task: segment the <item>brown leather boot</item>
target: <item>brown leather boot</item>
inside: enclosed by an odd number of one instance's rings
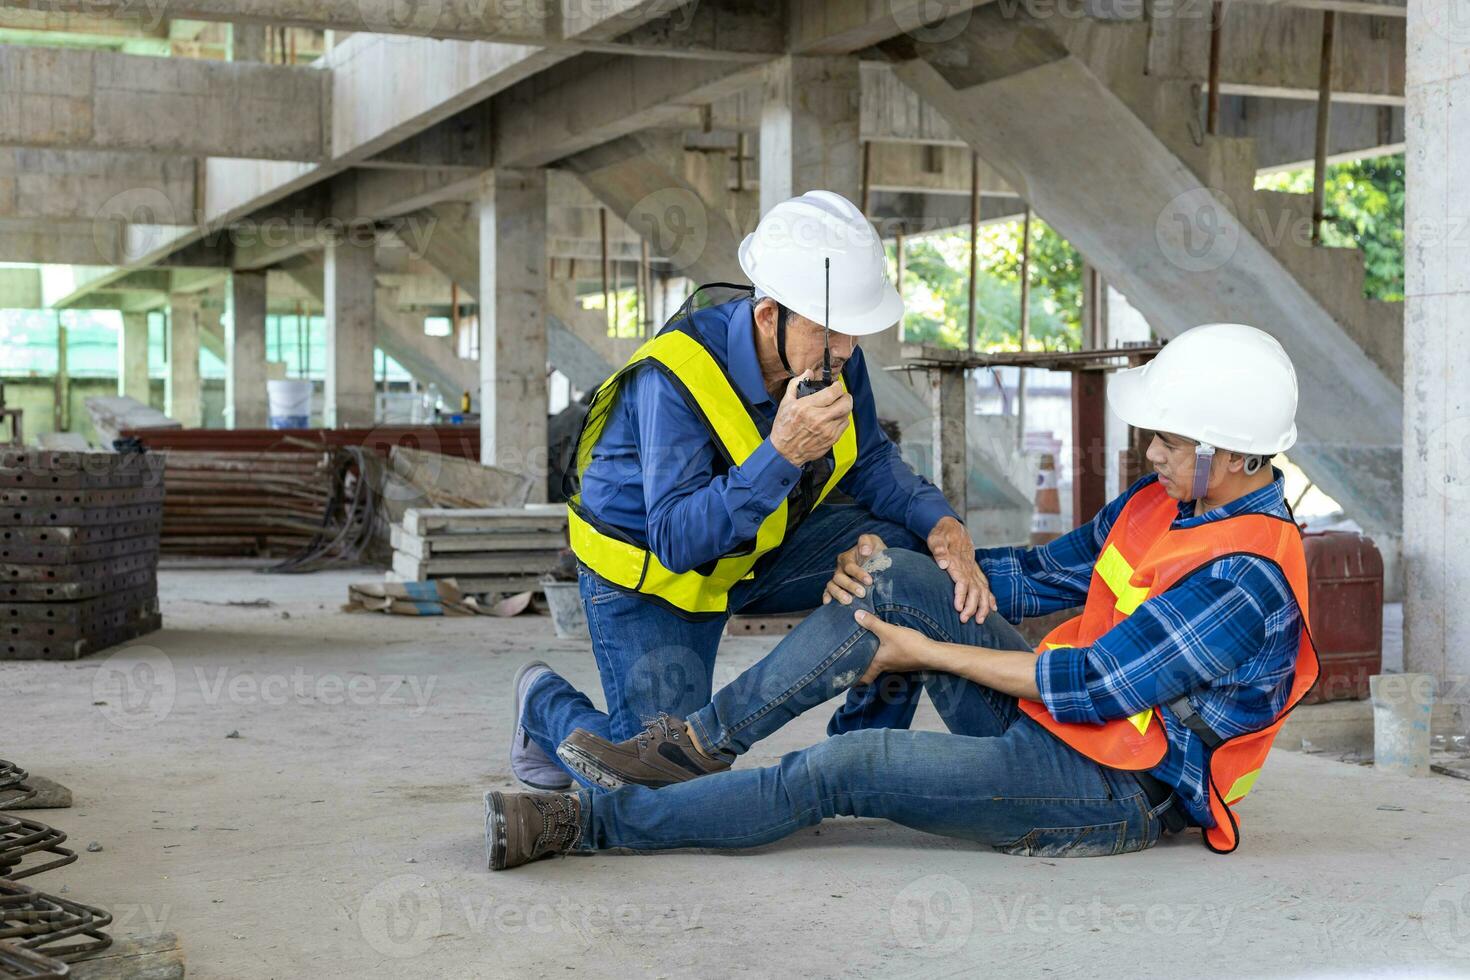
[[[484,796],[486,816],[485,833],[489,870],[504,870],[555,854],[565,853],[576,847],[581,835],[580,799],[574,794],[550,793],[504,793],[490,790]]]
[[[729,769],[732,762],[707,756],[695,748],[682,721],[661,713],[644,731],[621,743],[612,743],[584,730],[577,729],[558,746],[557,753],[563,763],[587,779],[607,789],[616,789],[629,784],[657,788]]]

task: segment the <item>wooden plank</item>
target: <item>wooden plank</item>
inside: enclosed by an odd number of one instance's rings
[[[172,933],[160,933],[154,935],[116,939],[111,946],[86,959],[70,964],[70,980],[185,980],[185,959],[183,950],[176,935]]]
[[[447,576],[433,576],[432,580],[452,580],[460,591],[467,594],[480,593],[515,593],[528,591],[537,592],[541,590],[541,581],[539,576],[480,576],[451,575]],[[407,579],[395,572],[391,571],[385,574],[388,581],[425,581],[416,579]]]

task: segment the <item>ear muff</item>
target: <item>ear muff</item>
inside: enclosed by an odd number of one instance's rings
[[[1194,474],[1191,499],[1198,501],[1204,499],[1208,491],[1210,474],[1216,451],[1214,446],[1201,442],[1196,446]]]

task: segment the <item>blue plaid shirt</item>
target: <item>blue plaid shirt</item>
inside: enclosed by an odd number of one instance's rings
[[[1299,608],[1283,573],[1274,563],[1258,557],[1237,555],[1218,559],[1146,602],[1090,646],[1049,650],[1038,655],[1036,681],[1046,708],[1059,721],[1096,723],[1127,717],[1187,694],[1191,706],[1220,736],[1228,738],[1268,726],[1284,706],[1292,683],[1302,624]],[[1104,508],[1091,522],[1042,547],[981,549],[976,554],[991,583],[1001,614],[1013,623],[1085,603],[1094,564],[1116,519],[1131,496],[1157,479],[1150,474]],[[1150,773],[1175,789],[1193,819],[1203,826],[1214,826],[1208,802],[1205,746],[1165,706],[1169,746],[1164,760]],[[1181,503],[1174,528],[1187,528],[1250,512],[1289,518],[1280,471],[1273,483],[1199,517],[1193,515],[1193,503]]]

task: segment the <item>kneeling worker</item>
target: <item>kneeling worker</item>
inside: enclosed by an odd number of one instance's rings
[[[1228,854],[1241,839],[1238,805],[1255,783],[1277,730],[1317,679],[1318,662],[1308,628],[1306,556],[1270,458],[1294,444],[1297,385],[1293,366],[1276,340],[1249,326],[1216,323],[1185,332],[1147,366],[1119,373],[1108,394],[1114,412],[1135,426],[1157,432],[1146,454],[1155,469],[1086,524],[1045,547],[981,552],[1001,613],[964,624],[950,607],[948,583],[929,560],[870,538],[840,558],[825,605],[704,707],[681,719],[664,716],[622,744],[578,731],[561,746],[563,758],[613,791],[600,793],[486,794],[486,838],[490,868],[507,868],[550,853],[610,848],[751,847],[836,815],[881,817],[924,831],[973,840],[1010,854],[1068,856],[1117,854],[1151,847],[1163,831],[1198,827],[1210,849]],[[805,709],[887,671],[920,677],[949,732],[865,729],[829,738],[766,769],[730,769],[730,761]],[[1079,605],[1083,612],[1054,629],[1034,652],[1006,621]]]
[[[511,773],[537,790],[565,788],[571,780],[552,753],[578,727],[618,741],[630,737],[660,711],[682,716],[710,700],[716,649],[730,612],[790,613],[817,607],[836,555],[867,534],[879,534],[899,547],[927,550],[952,581],[954,610],[966,621],[993,608],[967,530],[938,489],[912,471],[879,426],[865,361],[856,339],[891,327],[902,317],[902,301],[888,279],[885,251],[875,230],[852,203],[832,192],[814,191],[775,206],[740,246],[739,261],[754,286],[732,301],[695,311],[691,302],[597,391],[577,443],[569,516],[571,542],[579,564],[580,589],[607,704],[606,714],[543,663],[527,664],[516,677]],[[920,689],[912,684],[900,695],[854,701],[832,721],[834,731],[873,726],[907,727]],[[856,499],[856,507],[822,503],[834,489]]]

